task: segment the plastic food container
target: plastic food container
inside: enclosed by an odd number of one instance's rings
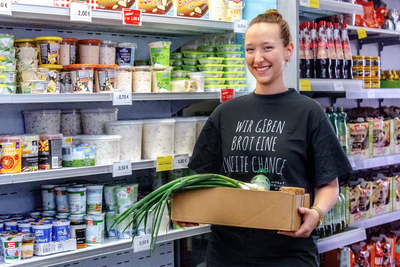
[[[36,43],[35,43],[34,39],[15,39],[14,42],[14,46],[17,47],[36,47]]]
[[[226,78],[226,84],[229,85],[244,84],[246,83],[246,78]]]
[[[78,40],[74,38],[63,38],[60,44],[60,62],[59,64],[63,66],[71,65],[76,63],[76,52],[77,44]]]
[[[100,50],[100,46],[102,42],[101,40],[93,39],[86,39],[84,40],[79,40],[77,44],[78,45],[79,57],[79,63],[82,64],[95,64],[95,65],[99,64]]]
[[[192,80],[196,81],[197,85],[197,91],[200,92],[204,92],[205,78],[205,74],[201,72],[193,72],[188,74],[191,80]]]
[[[16,69],[19,71],[24,69],[28,69],[37,68],[39,60],[38,59],[34,59],[28,58],[29,59],[22,58],[24,59],[19,59],[16,64]]]
[[[164,156],[173,155],[174,137],[174,131],[175,119],[164,119],[160,120],[143,120],[143,130],[142,137],[143,141],[142,146],[142,159],[154,159],[160,156]]]
[[[56,197],[56,200],[57,212],[62,213],[68,213],[69,211],[67,193],[67,187],[60,186],[54,188]],[[66,217],[69,214],[65,214]]]
[[[190,73],[189,71],[181,70],[175,70],[177,71],[172,71],[171,74],[171,78],[186,78],[188,77],[188,73]]]
[[[47,37],[38,37],[34,38],[39,54],[40,64],[56,64],[56,65],[60,64],[59,57],[60,44],[63,38],[59,37],[55,37],[49,36]]]
[[[183,65],[182,60],[172,60],[171,58],[170,62],[170,66],[178,66],[178,67],[182,65],[182,63]]]
[[[88,184],[86,193],[87,195],[87,199],[86,212],[89,213],[93,214],[97,213],[101,213],[102,209],[103,189],[103,185],[89,185]]]
[[[70,213],[68,212],[64,213],[58,213],[55,217],[58,219],[66,220],[67,219],[70,217]],[[67,201],[67,190],[65,190],[65,198]]]
[[[72,65],[69,65],[68,68],[70,70],[71,76],[71,87],[72,93],[93,93],[93,83],[94,69],[95,65],[87,64],[76,64]]]
[[[18,221],[17,228],[18,232],[25,233],[30,233],[32,232],[32,228],[30,223],[28,222],[30,221]]]
[[[115,224],[114,223],[114,219],[115,219],[117,215],[115,211],[108,211],[110,212],[106,212],[105,217],[106,226],[106,230],[108,238],[117,238],[117,228]]]
[[[106,65],[98,65],[94,68],[95,88],[95,92],[100,93],[113,93],[116,85],[116,71],[118,67],[117,65],[113,64],[110,64]]]
[[[118,239],[132,239],[133,225],[134,224],[131,224],[132,219],[132,215],[130,215],[120,223],[115,225],[117,226],[116,227]]]
[[[68,197],[69,210],[71,215],[70,218],[72,221],[72,215],[78,215],[85,214],[86,212],[86,187],[70,187],[66,190],[68,191],[67,199]]]
[[[208,57],[208,52],[204,52],[190,51],[182,51],[182,55],[183,54],[185,58],[189,58],[196,59]]]
[[[99,245],[101,244],[104,237],[104,214],[87,214],[85,217],[87,227],[86,228],[86,241],[87,245]]]
[[[186,66],[197,66],[198,64],[198,60],[193,58],[183,58],[182,60]]]
[[[22,239],[21,254],[21,258],[24,259],[28,259],[33,257],[34,255],[34,244],[36,237],[33,233],[23,233]]]
[[[218,57],[231,58],[241,58],[243,56],[243,52],[236,52],[230,51],[232,52],[217,52]]]
[[[205,81],[205,85],[223,85],[225,84],[225,80],[227,79],[223,78],[206,78]]]
[[[228,72],[225,72],[223,76],[225,78],[243,78],[245,76],[245,72],[243,71],[232,71]]]
[[[47,91],[47,82],[33,81],[31,82],[20,82],[20,93],[25,94],[39,94],[46,93]]]
[[[224,69],[225,65],[221,64],[207,64],[205,65],[198,65],[198,67],[200,70],[201,71],[222,71]]]
[[[79,215],[71,215],[70,214],[69,219],[71,222],[70,226],[71,225],[78,225],[83,224],[85,223],[84,216],[86,215],[82,214],[77,214]],[[73,192],[75,191],[70,191]]]
[[[171,81],[171,92],[186,92],[185,83],[190,81],[189,79],[185,78],[173,78]]]
[[[175,67],[172,67],[172,69],[173,71],[178,70],[182,70],[182,69],[181,65],[180,67],[173,66]]]
[[[205,58],[200,58],[199,61],[201,65],[210,64],[222,64],[224,59],[225,58],[215,57],[207,57]]]
[[[109,41],[102,41],[102,45],[101,43],[100,48],[99,54],[100,53],[99,63],[102,64],[115,64],[116,62],[116,52],[117,42]]]
[[[205,78],[222,78],[225,72],[221,71],[203,71],[201,72],[205,74]]]
[[[85,248],[87,247],[86,240],[86,225],[84,222],[81,224],[72,224],[72,222],[71,221],[70,230],[70,238],[72,239],[76,239],[77,245],[77,249]]]
[[[55,211],[56,209],[56,192],[55,187],[56,189],[57,185],[43,185],[41,186],[42,192],[42,196],[43,210],[46,211]]]
[[[120,160],[124,160],[139,161],[141,160],[141,155],[142,133],[142,125],[143,125],[142,121],[138,121],[132,120],[134,121],[120,121],[108,122],[104,125],[106,125],[106,133],[112,135],[117,135],[121,136],[120,143]]]
[[[182,53],[171,53],[170,55],[170,59],[174,60],[178,60],[182,59]]]
[[[37,244],[47,243],[51,242],[52,238],[52,224],[48,224],[40,222],[38,223],[32,224],[33,233],[34,233],[36,237],[35,242]]]
[[[44,217],[53,217],[53,219],[56,214],[56,211],[54,210],[47,210],[49,211],[44,211],[40,214]]]
[[[226,88],[230,88],[235,90],[235,92],[239,92],[246,91],[247,87],[247,85],[243,84],[236,84],[234,85],[227,85]]]
[[[245,61],[245,58],[225,58],[223,64],[230,65],[243,65]]]
[[[0,69],[0,83],[15,83],[17,78],[17,71],[9,71],[5,70],[1,71]]]
[[[133,66],[134,64],[134,57],[135,51],[137,47],[136,43],[133,43],[126,42],[122,43],[118,43],[117,47],[116,48],[116,56],[117,64],[120,66]]]
[[[225,65],[224,67],[224,71],[228,72],[233,71],[244,71],[245,69],[245,65]]]
[[[364,66],[371,66],[371,56],[364,56],[365,64]]]
[[[48,76],[47,93],[60,93],[60,89],[61,85],[60,80],[60,73],[63,67],[60,65],[40,65],[39,68],[46,69],[48,69]]]
[[[98,108],[100,109],[85,109],[81,110],[82,122],[83,130],[84,134],[93,134],[97,135],[106,133],[105,132],[105,122],[110,121],[116,121],[117,119],[118,108],[106,109]]]
[[[42,134],[38,137],[40,138],[39,143],[39,170],[43,170],[54,169],[62,168],[62,146],[63,134]],[[56,209],[51,209],[54,210]]]
[[[116,76],[115,89],[119,89],[123,90],[132,91],[132,68],[129,66],[119,66],[116,70]]]
[[[21,137],[17,136],[0,136],[0,144],[2,148],[0,151],[0,164],[1,162],[0,174],[13,174],[21,172]]]
[[[68,220],[55,220],[57,221],[53,221],[52,232],[52,241],[59,242],[68,240],[70,235],[70,221]]]
[[[152,92],[170,92],[171,72],[172,68],[171,67],[168,67],[164,68],[153,68],[152,71]]]
[[[16,49],[16,58],[22,59],[23,58],[37,58],[38,52],[37,48],[35,47],[19,47],[17,48]]]
[[[48,81],[48,77],[49,69],[47,68],[33,68],[31,69],[25,69],[20,72],[20,76],[19,82],[42,81],[46,82]]]
[[[10,58],[5,58],[5,59],[1,61],[0,66],[3,67],[5,67],[6,70],[16,70],[17,60],[18,59]],[[1,53],[0,55],[1,57]],[[3,69],[5,68],[1,68]]]
[[[62,110],[61,113],[61,133],[65,136],[72,136],[79,135],[83,133],[82,126],[82,122],[81,115],[80,111],[76,109],[71,109],[73,110]]]
[[[229,52],[240,51],[243,46],[241,45],[234,44],[232,45],[220,45],[216,46],[216,48],[218,51],[219,52]]]
[[[16,94],[17,92],[17,83],[2,83],[4,84],[0,84],[0,94]]]
[[[204,117],[206,116],[202,117],[196,117],[196,140],[197,140],[205,124],[208,119],[208,117]]]
[[[149,66],[136,66],[131,69],[133,69],[132,76],[133,76],[132,81],[132,91],[135,92],[151,92],[152,90],[152,71],[153,67]]]
[[[180,66],[183,68],[181,69],[191,72],[197,72],[198,70],[198,66],[197,68],[198,64],[197,66],[185,65]]]
[[[61,110],[35,110],[33,111],[23,111],[24,120],[25,124],[25,132],[28,133],[44,134],[46,133],[55,134],[60,133],[61,121]]]
[[[22,135],[21,138],[22,155],[21,170],[23,172],[37,171],[38,169],[38,151],[39,139],[39,135],[35,134],[29,134],[25,135]]]
[[[0,46],[8,48],[14,47],[14,40],[15,36],[14,35],[4,34],[0,34]]]
[[[203,52],[216,52],[217,50],[215,46],[199,46],[199,50]]]
[[[120,160],[120,142],[121,136],[117,135],[81,135],[81,142],[95,148],[95,161],[96,165],[109,165],[115,162]]]
[[[4,222],[4,225],[5,231],[17,231],[18,229],[18,222],[14,220],[10,220],[12,221],[8,221]]]
[[[2,260],[7,264],[14,264],[18,265],[18,264],[21,260],[22,251],[21,253],[21,251],[23,234],[21,233],[13,233],[12,235],[8,233],[3,233],[0,237],[2,244],[1,252],[2,256]]]
[[[60,93],[71,93],[72,84],[71,83],[71,74],[70,70],[66,67],[64,67],[60,74]]]
[[[192,117],[193,118],[175,118],[175,121],[174,154],[189,154],[190,157],[193,151],[196,140],[196,122],[197,122],[196,118]]]
[[[219,92],[222,90],[220,89],[225,89],[227,88],[226,85],[222,86],[214,85],[205,85],[204,87],[204,91],[207,92]]]
[[[168,41],[157,41],[159,42],[154,42],[147,44],[149,45],[151,60],[152,66],[157,67],[169,67],[170,53],[170,46],[172,43]]]

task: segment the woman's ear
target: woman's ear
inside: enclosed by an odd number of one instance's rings
[[[288,62],[289,62],[294,50],[294,46],[292,42],[290,42],[285,49],[285,61]]]

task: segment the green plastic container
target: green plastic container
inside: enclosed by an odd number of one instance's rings
[[[216,46],[216,48],[218,51],[219,52],[231,52],[240,51],[243,46],[242,45],[234,44],[232,45],[222,45]]]
[[[223,78],[243,78],[245,76],[245,72],[243,71],[228,71],[230,72],[225,72],[223,76]]]
[[[212,64],[222,64],[224,60],[224,58],[218,57],[206,57],[208,58],[203,58],[199,59],[199,61],[201,65]]]
[[[216,52],[217,50],[215,46],[200,46],[199,49],[200,51],[205,52]]]
[[[190,51],[182,51],[182,55],[183,54],[185,58],[190,58],[194,59],[203,58],[208,56],[208,53],[206,52]]]
[[[244,84],[246,83],[246,78],[226,78],[226,84],[229,85]]]
[[[206,64],[204,65],[198,65],[198,67],[200,70],[201,71],[222,71],[224,69],[225,65],[221,64]]]
[[[170,65],[173,66],[177,66],[178,67],[182,65],[182,63],[183,65],[182,60],[172,60],[171,58],[170,63]]]
[[[243,65],[245,61],[245,58],[225,58],[223,64],[230,65]]]
[[[183,70],[189,71],[192,72],[196,72],[198,71],[198,67],[196,66],[187,65],[183,65],[181,66]]]
[[[197,66],[198,64],[198,60],[193,58],[183,58],[182,60],[184,63],[184,65]]]
[[[230,51],[226,52],[221,52],[215,53],[219,56],[217,57],[232,58],[241,58],[243,56],[243,52],[239,51]]]
[[[224,71],[203,71],[204,74],[205,72],[205,78],[222,78],[225,73]]]
[[[190,73],[190,71],[182,70],[178,70],[176,71],[172,71],[171,73],[171,77],[172,79],[177,78],[188,78],[188,73]]]
[[[182,59],[182,53],[171,53],[170,55],[170,59],[174,60],[178,60]]]
[[[222,78],[205,78],[205,85],[224,85],[226,79]]]
[[[245,71],[245,65],[224,65],[224,71],[228,72],[235,71]]]

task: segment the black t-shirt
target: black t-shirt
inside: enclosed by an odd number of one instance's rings
[[[271,185],[271,190],[279,190],[281,186],[302,187],[313,197],[315,188],[327,184],[339,176],[347,173],[352,170],[351,166],[339,143],[331,125],[319,103],[309,98],[299,94],[293,89],[274,95],[260,95],[253,92],[245,96],[230,100],[222,104],[215,110],[206,123],[197,141],[189,166],[193,170],[199,173],[216,173],[228,176],[248,183],[256,174],[259,168],[267,169]],[[282,255],[286,255],[295,248],[296,252],[295,262],[299,264],[300,258],[308,259],[304,266],[313,266],[317,260],[316,237],[311,235],[309,239],[289,238],[276,234],[276,231],[219,226],[212,226],[213,235],[208,247],[207,266],[250,266],[254,265],[269,266],[286,266],[284,265],[271,265],[274,258],[278,257],[278,263],[284,260],[276,249],[280,247],[284,250]],[[305,252],[310,258],[301,255]]]

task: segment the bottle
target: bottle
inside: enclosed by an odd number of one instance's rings
[[[336,53],[337,60],[337,64],[336,68],[337,72],[336,75],[338,79],[343,79],[344,58],[343,54],[342,41],[341,41],[339,25],[338,23],[335,23],[333,24],[334,28],[334,41]]]
[[[346,199],[343,193],[342,194],[342,190],[340,187],[339,192],[339,197],[341,200],[342,201],[341,206],[341,217],[342,231],[344,231],[347,226],[346,219]]]
[[[270,181],[267,176],[267,174],[268,174],[266,170],[262,168],[260,168],[257,173],[257,175],[253,177],[250,183],[252,184],[256,184],[256,185],[264,187],[264,191],[270,191]]]
[[[329,52],[328,40],[326,28],[326,22],[324,21],[320,21],[318,25],[318,39],[316,65],[316,78],[325,79],[329,79],[330,77],[330,68],[331,62]]]
[[[314,77],[318,77],[316,75],[316,65],[318,46],[318,39],[317,24],[314,22],[313,21],[310,25],[311,39],[311,48],[313,52],[314,65],[313,67],[314,73]]]
[[[325,216],[324,219],[318,227],[318,235],[320,239],[326,237],[325,234],[325,229],[324,224]]]
[[[311,32],[310,26],[310,22],[304,22],[303,25],[303,41],[304,51],[305,57],[303,78],[315,78],[315,72],[314,74],[315,69],[314,67],[315,63],[314,50]],[[315,29],[315,33],[316,35],[316,31]]]
[[[304,27],[303,25],[299,25],[299,77],[301,78],[305,78],[305,57],[304,34]]]
[[[324,220],[324,233],[325,233],[324,237],[328,237],[332,235],[332,210],[329,210],[327,214],[325,215]]]
[[[333,79],[339,79],[337,70],[338,62],[335,46],[333,29],[333,25],[331,22],[327,22],[326,25],[327,35],[328,41],[329,53],[331,61],[330,70],[330,77]]]
[[[342,231],[341,218],[341,211],[342,201],[339,196],[338,199],[333,209],[334,209],[334,220],[333,218],[334,232],[335,234],[339,233]]]
[[[342,46],[344,57],[344,62],[343,75],[344,79],[353,79],[352,70],[353,63],[352,60],[352,56],[350,46],[350,41],[348,35],[347,28],[347,24],[343,24],[341,25],[342,29],[341,32]]]
[[[346,121],[347,115],[343,110],[343,107],[338,107],[337,110],[336,115],[337,113],[337,120],[338,138],[341,145],[345,153],[346,154],[347,154],[348,148],[348,130],[346,125]]]
[[[331,123],[336,135],[338,134],[337,121],[337,114],[333,112],[333,107],[326,107],[326,113]]]

